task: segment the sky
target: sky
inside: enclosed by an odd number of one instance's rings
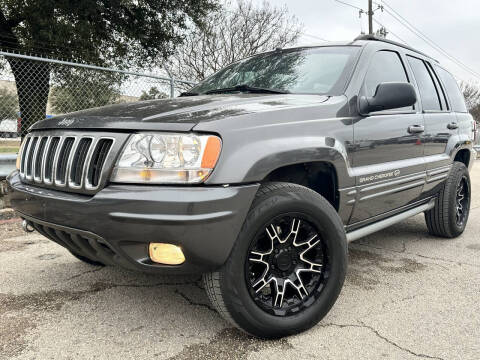
[[[394,10],[450,55],[454,57],[465,65],[476,74],[469,72],[430,46],[411,32],[387,12],[376,11],[374,18],[392,32],[387,35],[387,39],[399,41],[398,37],[411,46],[426,53],[436,59],[460,80],[480,83],[480,0],[373,0],[380,4],[385,3],[391,7],[384,6],[390,11]],[[296,16],[304,26],[304,34],[299,41],[299,45],[320,44],[323,42],[313,36],[332,41],[352,40],[359,35],[362,27],[364,31],[368,33],[368,24],[364,14],[362,23],[359,18],[359,10],[332,0],[268,0],[274,6],[286,6],[291,14]],[[341,0],[359,8],[367,9],[368,0]],[[252,0],[259,5],[264,0]],[[380,26],[374,22],[374,31]]]

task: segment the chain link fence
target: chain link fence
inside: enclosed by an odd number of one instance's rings
[[[100,67],[32,56],[0,52],[0,153],[15,153],[18,149],[20,139],[26,132],[30,125],[39,120],[61,114],[105,105],[143,100],[173,97],[180,91],[190,87],[196,83],[186,80],[179,80],[168,77]]]

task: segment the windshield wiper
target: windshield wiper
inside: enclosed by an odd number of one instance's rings
[[[243,85],[238,85],[233,87],[225,88],[213,89],[205,92],[204,94],[216,94],[232,92],[244,92],[261,93],[282,94],[286,94],[290,92],[288,91],[277,89],[264,88],[258,87],[252,87],[246,84],[241,84]]]

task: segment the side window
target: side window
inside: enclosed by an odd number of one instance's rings
[[[456,112],[467,112],[467,110],[463,95],[462,94],[456,81],[451,74],[439,66],[435,66],[436,71],[438,74],[446,89],[450,102],[452,110]]]
[[[385,82],[409,82],[404,66],[397,52],[389,51],[379,51],[374,55],[365,79],[364,88],[366,96],[371,97],[375,95],[376,89],[379,84]]]
[[[446,94],[441,82],[437,74],[434,70],[432,66],[429,62],[426,62],[427,65],[429,70],[430,74],[432,74],[434,79],[435,85],[438,91],[438,93],[440,97],[441,102],[441,106],[443,110],[449,110],[449,108]]]
[[[442,109],[440,99],[432,75],[428,69],[426,63],[422,60],[409,56],[407,56],[409,64],[410,64],[414,74],[420,94],[423,106],[423,110],[430,111],[439,111]]]

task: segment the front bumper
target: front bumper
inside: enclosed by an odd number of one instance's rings
[[[211,271],[222,265],[228,257],[260,184],[223,187],[187,187],[120,185],[110,185],[93,196],[61,192],[42,188],[22,183],[16,171],[7,179],[9,184],[8,195],[12,206],[22,217],[31,222],[39,232],[73,252],[104,263],[120,265],[127,268],[152,273],[201,273]],[[154,263],[150,260],[148,253],[149,242],[161,242],[175,244],[182,247],[186,260],[182,265],[171,266]]]

